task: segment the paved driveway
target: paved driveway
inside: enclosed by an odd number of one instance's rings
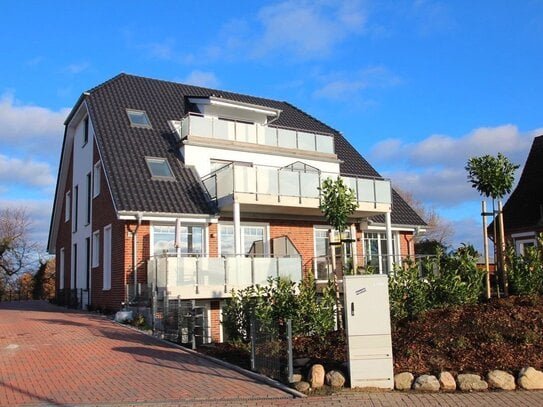
[[[41,302],[23,302],[19,303],[0,303],[0,406],[27,405],[132,405],[251,406],[414,406],[478,406],[543,405],[543,392],[490,392],[466,394],[456,393],[429,394],[390,392],[376,393],[345,391],[333,396],[301,398],[293,399],[291,395],[187,351],[162,342],[141,333],[116,324],[98,315],[73,312]]]
[[[293,398],[289,394],[269,386],[182,349],[173,346],[126,327],[120,326],[98,315],[72,312],[41,302],[22,302],[18,303],[0,303],[0,405],[8,405],[42,403],[61,404],[102,403],[121,402],[126,403],[208,400],[231,400]]]

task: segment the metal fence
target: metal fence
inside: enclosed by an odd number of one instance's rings
[[[288,383],[292,382],[293,369],[292,342],[292,320],[276,322],[264,322],[256,318],[252,318],[250,335],[251,339],[251,369],[266,376]]]

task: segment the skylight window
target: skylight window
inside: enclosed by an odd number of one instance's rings
[[[137,127],[152,128],[151,124],[147,115],[145,111],[127,109],[126,111],[128,115],[130,122],[133,127]]]
[[[166,179],[175,179],[172,171],[170,166],[168,162],[165,158],[156,158],[146,157],[147,165],[150,171],[153,178]]]

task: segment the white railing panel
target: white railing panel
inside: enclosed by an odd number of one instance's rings
[[[276,258],[278,265],[278,277],[284,277],[289,278],[291,281],[296,282],[301,281],[302,277],[302,266],[300,257],[286,257],[282,258]]]
[[[196,116],[190,116],[190,135],[204,137],[212,137],[213,133],[213,124],[212,120],[204,117]]]
[[[318,173],[300,173],[300,177],[301,181],[300,183],[301,191],[301,196],[305,197],[314,198],[318,198],[320,193],[319,188],[318,190],[320,180]]]
[[[358,178],[358,202],[374,202],[375,198],[374,191],[374,180],[370,179],[366,179]]]
[[[224,260],[221,258],[201,257],[197,259],[198,265],[198,285],[212,285],[216,286],[225,284],[225,267]]]
[[[297,147],[296,144],[296,131],[284,129],[278,129],[278,146],[281,147],[294,149]]]
[[[333,154],[334,152],[334,140],[332,136],[321,135],[317,134],[316,137],[316,151],[324,153],[329,153]]]
[[[227,283],[229,289],[233,288],[235,289],[247,287],[251,285],[252,283],[251,262],[251,258],[241,257],[226,257],[226,263]]]
[[[389,181],[381,180],[376,180],[375,182],[376,198],[376,202],[380,203],[384,203],[388,204],[391,203],[391,188],[390,183]]]
[[[265,144],[268,145],[273,146],[277,146],[278,144],[278,133],[276,128],[266,127],[264,132],[265,136],[264,135]]]
[[[277,169],[273,168],[265,167],[257,167],[256,170],[257,180],[256,178],[257,189],[257,193],[265,194],[270,195],[278,195],[279,192],[278,187],[278,173]]]
[[[196,283],[196,265],[197,259],[188,257],[168,257],[168,270],[169,276],[173,277],[168,279],[168,286],[194,286]]]
[[[217,198],[221,198],[232,194],[234,182],[233,177],[233,171],[232,167],[228,167],[217,172]]]
[[[235,192],[252,193],[256,192],[256,172],[254,167],[234,166],[234,186]]]
[[[269,277],[275,278],[277,273],[277,263],[275,258],[253,258],[254,270],[254,284],[266,285]]]
[[[315,151],[316,147],[315,146],[315,134],[311,133],[302,132],[298,132],[298,149],[306,150],[311,151]]]
[[[219,139],[226,140],[232,139],[230,137],[229,123],[226,121],[214,119],[210,119],[210,121],[213,120],[213,125],[214,133],[209,136],[215,138]]]
[[[299,196],[300,194],[299,176],[299,172],[285,171],[279,171],[279,187],[280,195],[289,196]]]

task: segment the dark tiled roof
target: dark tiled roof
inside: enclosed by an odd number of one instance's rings
[[[539,227],[543,226],[540,206],[543,205],[543,135],[535,137],[521,176],[515,189],[504,206],[504,225],[507,232],[511,233],[513,230],[534,227]]]
[[[190,168],[185,167],[179,154],[175,138],[168,124],[168,120],[180,120],[189,110],[187,97],[208,97],[213,95],[236,101],[280,109],[281,114],[274,125],[334,134],[336,154],[343,161],[340,168],[342,174],[380,177],[377,172],[339,132],[288,103],[269,99],[124,74],[121,74],[90,90],[86,99],[90,112],[103,162],[103,166],[108,176],[116,208],[120,211],[135,211],[202,214],[215,213],[215,208],[209,206],[205,195],[199,185],[198,175]],[[177,181],[152,181],[143,156],[167,157]],[[417,225],[425,223],[394,191],[392,219],[393,224]],[[153,129],[131,127],[125,109],[137,109],[146,111]]]

